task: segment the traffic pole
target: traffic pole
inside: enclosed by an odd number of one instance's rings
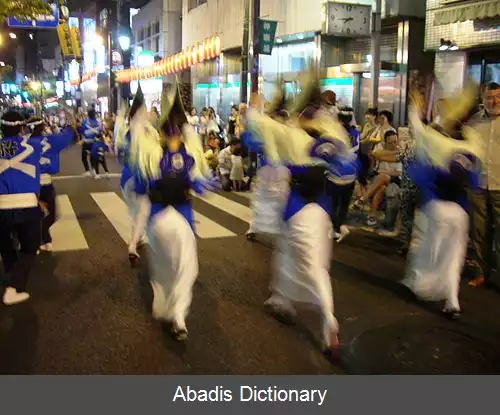
[[[259,53],[259,25],[258,23],[260,16],[261,3],[260,0],[253,0],[252,21],[252,34],[253,39],[252,60],[251,83],[251,93],[258,93],[259,91],[260,60]]]
[[[240,94],[240,103],[248,103],[248,91],[247,87],[248,81],[249,57],[249,45],[250,9],[250,0],[244,0],[244,15],[243,34],[243,38],[241,60],[241,71]]]
[[[382,3],[381,0],[375,0],[376,7],[374,11],[372,8],[372,25],[371,46],[372,64],[371,62],[372,98],[372,108],[378,108],[379,94],[380,68],[380,52],[381,44],[380,46],[381,28],[381,7]]]

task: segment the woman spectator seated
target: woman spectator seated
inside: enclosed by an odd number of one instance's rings
[[[390,162],[380,162],[376,168],[375,176],[364,195],[355,202],[354,206],[357,208],[362,208],[366,201],[371,201],[367,223],[369,226],[373,226],[377,225],[377,221],[376,214],[383,200],[387,187],[392,183],[400,186],[401,182],[402,164],[398,162],[394,163]],[[387,130],[384,136],[385,145],[381,148],[388,151],[397,151],[398,147],[398,137],[396,132],[392,130]]]

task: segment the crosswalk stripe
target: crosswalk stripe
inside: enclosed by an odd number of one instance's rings
[[[197,236],[201,239],[220,238],[238,236],[228,229],[218,224],[218,223],[195,211],[194,210],[195,229]]]
[[[91,193],[91,196],[123,240],[128,244],[131,234],[131,226],[127,207],[124,201],[114,192],[99,192],[95,193]],[[196,232],[199,238],[204,239],[228,237],[236,236],[237,235],[216,222],[195,211],[194,214]]]
[[[58,219],[50,230],[53,241],[53,252],[88,250],[89,247],[69,198],[67,195],[58,195],[56,200],[58,211]]]
[[[114,192],[100,192],[96,193],[91,193],[91,196],[109,221],[126,244],[128,244],[131,236],[131,224],[126,203]]]
[[[211,192],[207,192],[207,196],[201,197],[195,194],[194,196],[205,202],[230,215],[247,223],[251,223],[252,219],[252,210],[246,206],[221,196],[215,193]]]
[[[92,176],[78,175],[71,175],[67,176],[52,176],[52,180],[55,181],[63,180],[82,179],[93,179],[93,177]],[[109,173],[107,178],[120,178],[122,174],[116,173]],[[102,175],[103,179],[106,177]]]

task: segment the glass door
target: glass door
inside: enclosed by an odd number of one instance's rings
[[[478,83],[484,85],[493,82],[500,83],[500,58],[498,50],[484,50],[471,53],[469,56],[468,73],[469,77]]]

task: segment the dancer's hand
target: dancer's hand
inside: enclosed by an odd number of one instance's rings
[[[49,215],[49,211],[47,203],[39,201],[39,205],[41,210],[45,217]]]

